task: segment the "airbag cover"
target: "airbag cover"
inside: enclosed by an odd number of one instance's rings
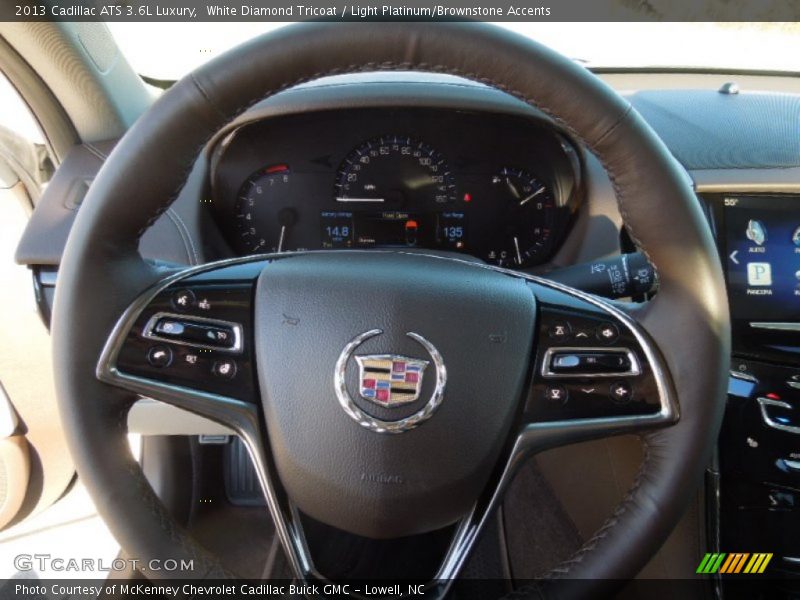
[[[292,500],[306,514],[332,526],[367,537],[392,538],[433,530],[455,522],[471,508],[485,487],[515,419],[527,378],[535,328],[535,298],[524,280],[460,261],[398,252],[341,252],[299,255],[275,261],[263,269],[255,296],[256,349],[261,393],[270,445],[281,482]],[[407,335],[411,331],[428,340],[441,354],[448,374],[443,400],[432,417],[415,428],[396,434],[379,433],[359,425],[341,406],[335,392],[335,366],[346,345],[361,333],[377,329],[383,331],[358,346],[353,355],[388,354],[428,361],[418,400],[389,409],[360,397],[359,369],[354,356],[347,362],[345,382],[350,396],[364,412],[384,420],[401,419],[420,409],[431,398],[436,380],[436,369],[424,347]]]

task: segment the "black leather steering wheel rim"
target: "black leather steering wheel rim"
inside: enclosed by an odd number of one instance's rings
[[[563,581],[551,589],[559,595],[571,588],[581,593],[609,590],[615,581],[633,577],[665,540],[698,485],[721,423],[730,347],[727,304],[722,273],[711,235],[689,183],[661,141],[627,102],[581,66],[535,43],[486,24],[319,24],[293,25],[249,42],[196,70],[174,85],[126,134],[97,176],[75,222],[61,264],[53,318],[54,363],[59,406],[77,469],[105,521],[129,556],[195,560],[194,578],[231,576],[167,514],[127,449],[125,418],[134,397],[97,380],[94,372],[104,344],[118,317],[138,294],[165,275],[138,255],[138,239],[175,198],[202,147],[217,130],[255,102],[301,82],[339,73],[381,70],[418,70],[453,74],[494,86],[543,110],[598,157],[611,178],[627,230],[657,269],[661,286],[658,296],[635,314],[661,350],[670,371],[681,405],[681,421],[674,426],[644,435],[645,458],[636,482],[613,516],[577,554],[549,575]]]

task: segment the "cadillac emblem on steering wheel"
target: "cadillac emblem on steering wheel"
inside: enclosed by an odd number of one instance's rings
[[[396,408],[416,402],[421,394],[424,373],[432,361],[435,369],[436,380],[433,392],[428,402],[413,414],[398,420],[381,420],[367,413],[354,402],[347,388],[346,377],[348,363],[356,349],[367,340],[383,333],[381,329],[375,329],[360,334],[345,346],[336,363],[334,381],[337,398],[344,411],[359,424],[366,428],[379,433],[399,433],[416,427],[433,415],[443,398],[447,374],[442,356],[430,342],[417,333],[409,331],[406,335],[421,345],[431,357],[431,361],[390,354],[360,355],[354,357],[359,369],[359,394],[361,398],[383,408]]]
[[[424,371],[430,362],[394,355],[365,355],[355,357],[359,367],[360,396],[365,399],[388,408],[400,406],[416,401],[419,397]]]

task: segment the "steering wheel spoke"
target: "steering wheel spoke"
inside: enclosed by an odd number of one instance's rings
[[[677,400],[666,366],[657,347],[640,325],[621,307],[571,288],[534,277],[532,282],[538,301],[538,336],[530,392],[524,411],[524,422],[517,448],[519,452],[533,453],[557,446],[626,433],[632,433],[673,424],[679,419]]]
[[[253,336],[253,297],[258,276],[267,261],[258,257],[227,260],[187,269],[164,279],[139,296],[122,315],[107,341],[97,366],[97,378],[112,385],[193,413],[224,426],[241,438],[249,454],[272,517],[294,573],[303,581],[315,581],[316,577],[297,513],[275,485],[276,479],[270,467],[258,393]]]
[[[258,400],[252,336],[252,301],[255,279],[263,263],[224,261],[213,265],[188,269],[164,279],[137,298],[128,308],[118,322],[106,344],[97,367],[97,376],[101,380],[144,396],[182,408],[237,430],[244,420],[256,419]]]

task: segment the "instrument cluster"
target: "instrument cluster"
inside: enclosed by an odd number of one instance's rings
[[[416,248],[463,253],[503,267],[524,268],[547,261],[558,248],[580,200],[580,162],[573,146],[546,124],[532,119],[501,114],[427,109],[362,109],[281,116],[241,126],[217,148],[212,179],[216,220],[232,249],[240,255],[312,249]]]

